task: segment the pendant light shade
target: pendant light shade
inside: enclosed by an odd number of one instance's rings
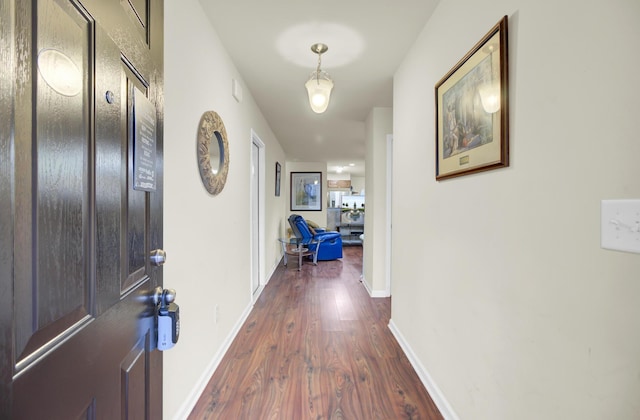
[[[318,55],[318,65],[316,70],[310,75],[309,79],[305,84],[307,91],[311,108],[316,113],[321,113],[325,112],[328,106],[332,89],[334,85],[328,73],[322,70],[321,69],[321,54],[327,51],[328,47],[323,44],[313,44],[311,50]]]
[[[315,113],[323,113],[327,109],[330,99],[331,92],[333,87],[333,83],[329,76],[326,72],[322,71],[318,74],[317,72],[313,72],[305,85],[308,93],[310,106]]]

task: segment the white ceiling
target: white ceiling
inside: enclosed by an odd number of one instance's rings
[[[330,174],[338,166],[345,166],[344,173],[364,177],[365,143],[365,121],[372,107],[392,107],[392,79],[394,73],[436,6],[438,0],[327,0],[319,3],[307,0],[200,0],[222,42],[290,161],[327,162]],[[329,49],[322,57],[322,69],[329,73],[335,84],[327,112],[317,115],[310,109],[304,85],[317,64],[317,55],[311,52],[311,45],[319,42],[327,44]]]

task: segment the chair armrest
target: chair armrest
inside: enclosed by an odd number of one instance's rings
[[[339,232],[329,231],[330,232],[326,232],[315,234],[314,239],[323,241],[336,239],[341,237],[340,233]]]

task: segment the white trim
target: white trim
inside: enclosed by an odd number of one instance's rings
[[[420,379],[424,385],[432,399],[442,415],[447,420],[459,420],[459,417],[458,417],[440,389],[413,351],[411,347],[402,335],[392,320],[390,320],[388,326],[394,336],[400,345]]]
[[[390,297],[390,296],[387,291],[383,290],[380,290],[376,291],[372,291],[369,295],[373,298],[386,298]]]
[[[392,248],[392,196],[393,162],[393,134],[388,134],[386,138],[387,146],[386,154],[387,163],[386,167],[387,171],[386,184],[386,251],[385,278],[387,295],[391,297],[391,280]]]
[[[365,278],[364,273],[362,273],[360,281],[361,283],[369,295],[370,296],[372,297],[372,292]]]
[[[259,214],[258,219],[258,286],[255,291],[252,290],[253,284],[253,279],[251,279],[249,288],[252,303],[255,303],[266,283],[264,274],[265,246],[265,180],[265,167],[266,163],[265,152],[265,144],[259,137],[255,131],[251,128],[251,148],[254,144],[258,149],[258,207]],[[251,234],[251,241],[255,240],[253,232]],[[253,193],[251,192],[250,200],[253,202]],[[253,252],[253,243],[251,246],[251,252]],[[251,260],[253,264],[254,259],[252,255]],[[253,180],[253,176],[251,176],[251,183]],[[253,152],[250,159],[253,159]],[[253,267],[251,271],[253,273]]]
[[[283,258],[282,255],[279,260],[273,265],[269,273],[266,277],[265,285],[263,285],[263,288],[267,284],[274,274]]]
[[[244,311],[228,335],[211,361],[201,375],[186,399],[178,410],[173,418],[175,420],[186,420],[197,403],[224,356],[251,312],[253,306],[251,303]]]
[[[364,276],[363,274],[361,277],[361,283],[371,298],[385,298],[390,296],[390,295],[387,291],[383,290],[377,290],[375,291],[371,289]]]

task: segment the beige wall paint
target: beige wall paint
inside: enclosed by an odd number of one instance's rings
[[[351,180],[351,174],[344,172],[339,174],[335,173],[327,173],[327,179],[330,180]]]
[[[387,135],[392,133],[393,121],[393,108],[374,108],[370,113],[365,123],[366,145],[365,187],[366,191],[365,231],[364,250],[364,281],[370,294],[375,297],[383,297],[391,295],[387,285],[387,209]]]
[[[394,77],[393,288],[392,321],[424,373],[428,373],[456,414],[463,419],[638,419],[640,408],[640,255],[600,249],[600,200],[640,197],[640,143],[638,137],[640,45],[640,1],[614,0],[608,2],[503,0],[499,1],[441,0],[437,9]],[[436,183],[434,179],[434,86],[504,14],[509,15],[511,167]],[[421,168],[422,177],[416,179],[416,168]]]
[[[245,86],[243,102],[239,103],[231,96],[232,79],[242,80],[196,0],[187,0],[180,2],[167,2],[165,6],[165,146],[164,243],[168,256],[164,271],[165,287],[175,288],[181,311],[181,332],[179,344],[164,354],[164,418],[184,418],[206,384],[225,347],[251,306],[250,267],[250,229],[251,129],[265,143],[266,157],[265,180],[265,241],[263,279],[268,277],[280,258],[280,250],[276,240],[282,230],[286,197],[283,179],[281,197],[274,197],[275,162],[279,161],[284,166],[284,153]],[[226,187],[215,197],[208,195],[200,180],[196,157],[196,138],[198,122],[203,112],[212,109],[222,117],[228,134],[230,153],[230,164]],[[219,313],[218,320],[214,317],[216,305]]]
[[[353,194],[359,195],[361,191],[365,189],[366,177],[351,176],[351,185],[353,189],[353,191],[352,189]]]

